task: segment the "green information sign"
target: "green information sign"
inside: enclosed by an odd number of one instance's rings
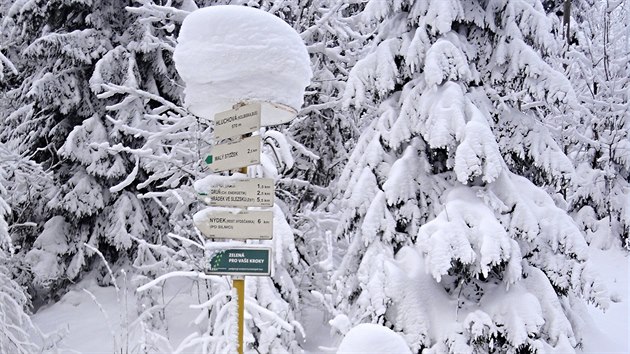
[[[211,253],[208,265],[207,273],[221,275],[245,275],[262,276],[271,274],[271,248],[230,248],[215,251]]]

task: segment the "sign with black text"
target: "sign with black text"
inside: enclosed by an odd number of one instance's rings
[[[201,199],[207,204],[211,206],[240,207],[273,207],[275,189],[274,180],[269,178],[242,178],[240,179],[235,179],[210,187],[205,193],[201,193]]]
[[[236,142],[215,145],[211,150],[211,154],[206,157],[206,162],[214,172],[230,170],[260,163],[261,147],[262,138],[258,135],[248,137]]]
[[[222,210],[214,211],[210,209],[203,210],[194,215],[193,220],[195,225],[203,235],[209,238],[232,239],[263,239],[267,240],[273,238],[273,212],[270,210],[241,210],[237,212],[225,211]]]
[[[217,141],[246,134],[256,131],[260,128],[261,116],[261,107],[260,103],[253,103],[234,109],[218,113],[214,117],[214,139]]]

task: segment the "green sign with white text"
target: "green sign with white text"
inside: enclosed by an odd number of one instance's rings
[[[262,276],[271,274],[271,248],[231,248],[211,251],[207,272],[208,274],[225,275],[247,275]]]

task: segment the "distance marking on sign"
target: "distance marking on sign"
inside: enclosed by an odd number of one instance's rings
[[[251,165],[260,163],[261,145],[261,137],[258,135],[248,137],[236,142],[215,145],[212,149],[210,155],[206,158],[206,162],[214,172],[223,171],[244,167]]]
[[[211,206],[240,207],[272,207],[274,202],[275,187],[273,179],[267,178],[243,178],[241,179],[232,179],[215,186],[211,186],[207,191],[200,193],[201,199],[207,204]]]
[[[215,210],[211,207],[197,212],[193,217],[194,224],[207,238],[234,239],[263,239],[267,240],[273,238],[273,212],[270,210],[242,210],[235,212],[220,210]]]
[[[218,113],[214,117],[214,139],[217,141],[257,131],[260,127],[261,119],[261,107],[260,103],[253,103],[238,108]]]

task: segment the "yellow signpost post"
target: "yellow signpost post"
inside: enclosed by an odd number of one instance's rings
[[[245,276],[238,276],[233,278],[233,288],[236,289],[237,296],[238,332],[238,354],[244,354],[244,315],[245,301],[244,303],[245,295]],[[238,171],[244,174],[248,175],[248,167],[243,167]]]
[[[236,291],[237,295],[238,329],[238,354],[244,354],[244,340],[243,342],[244,334],[244,310],[245,284],[245,280],[244,276],[238,276],[233,278],[233,286]]]

